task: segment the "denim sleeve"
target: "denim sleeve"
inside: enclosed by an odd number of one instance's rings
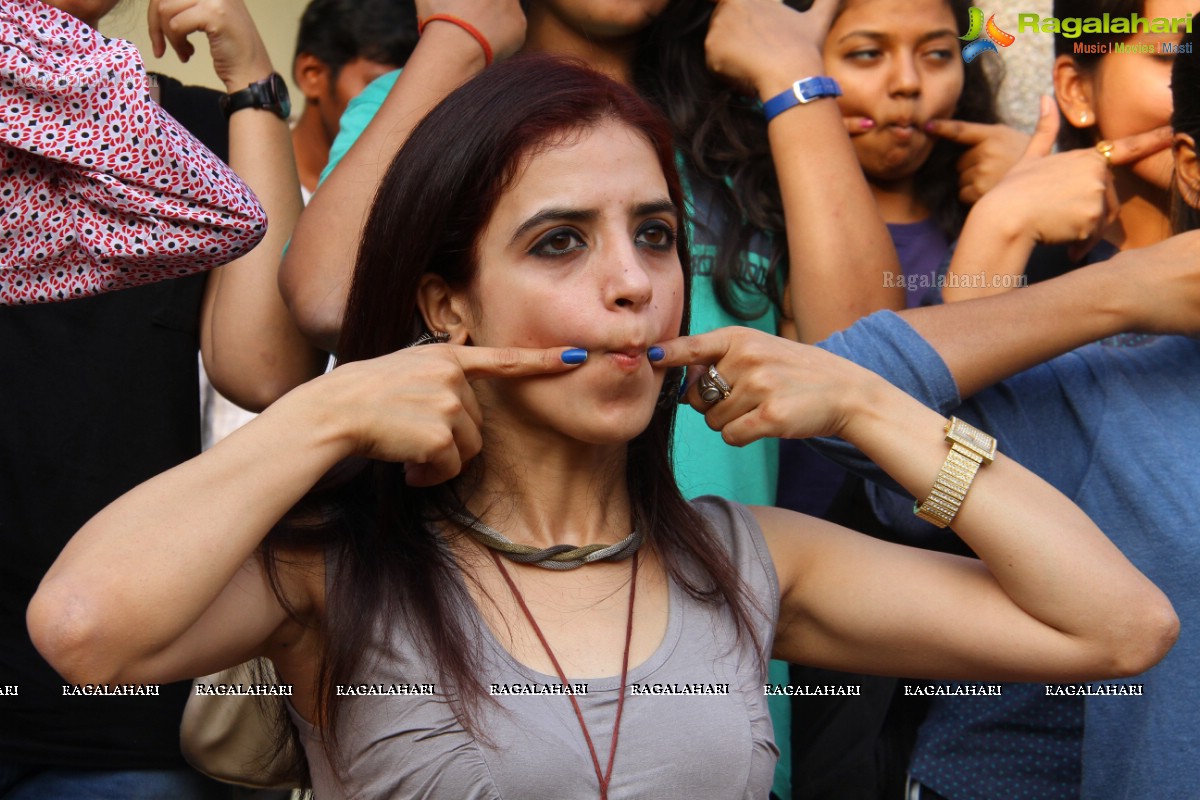
[[[906,322],[892,311],[881,311],[864,318],[848,329],[833,335],[817,346],[875,372],[924,404],[942,413],[947,413],[961,404],[957,389],[950,371],[936,351]],[[849,444],[839,439],[826,438],[809,441],[812,446],[838,463],[873,481],[879,481],[899,490],[898,486],[867,458]]]
[[[1103,360],[1087,357],[1098,345],[1070,353],[1017,375],[962,402],[951,374],[937,352],[896,314],[881,311],[821,343],[821,347],[872,370],[938,413],[956,415],[998,438],[998,450],[1030,469],[1068,496],[1075,495],[1087,469],[1096,426],[1103,417],[1105,400],[1104,381],[1095,366]],[[810,446],[872,482],[867,491],[877,516],[911,544],[921,544],[941,535],[937,528],[913,516],[913,498],[856,449],[839,439],[810,440]]]

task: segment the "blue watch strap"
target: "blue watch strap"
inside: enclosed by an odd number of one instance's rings
[[[791,88],[762,103],[765,117],[768,122],[781,113],[800,104],[806,104],[815,100],[828,97],[837,97],[843,95],[840,87],[834,79],[826,76],[815,76],[796,81]]]

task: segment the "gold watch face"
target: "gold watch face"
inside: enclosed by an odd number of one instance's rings
[[[996,452],[996,440],[992,436],[953,416],[946,427],[946,439],[951,442],[955,442],[971,449],[979,454],[988,464],[994,459]]]

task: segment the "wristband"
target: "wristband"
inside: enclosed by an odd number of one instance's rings
[[[842,96],[842,91],[837,82],[832,78],[824,76],[815,76],[796,81],[790,88],[763,103],[763,110],[767,123],[783,112],[801,104],[806,104],[818,99]]]
[[[418,21],[418,35],[422,34],[427,24],[434,21],[445,21],[458,26],[472,36],[482,48],[485,58],[485,66],[490,66],[494,61],[492,47],[485,36],[475,27],[461,18],[447,14],[435,14]]]

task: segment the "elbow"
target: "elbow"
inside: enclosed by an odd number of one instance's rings
[[[296,248],[289,248],[281,263],[278,278],[279,290],[297,328],[313,345],[328,352],[335,352],[341,325],[345,298],[343,293],[331,289],[318,280],[306,279],[306,269],[296,253]]]
[[[44,582],[35,594],[26,610],[26,623],[32,643],[45,660],[67,681],[74,684],[113,684],[120,669],[115,663],[105,663],[104,653],[108,651],[103,642],[103,626],[94,606],[84,597],[73,591],[49,586]]]
[[[1116,677],[1130,677],[1144,673],[1164,658],[1177,641],[1180,629],[1180,622],[1169,600],[1156,588],[1152,592],[1153,596],[1140,603],[1138,609],[1115,637],[1111,648],[1110,673]]]
[[[244,372],[237,378],[225,379],[210,373],[209,380],[220,395],[241,408],[254,413],[260,413],[292,389],[304,382],[320,374],[319,371],[303,375],[287,376],[275,374],[268,368],[255,373],[252,377],[247,377],[248,373]]]
[[[228,348],[217,353],[215,349],[203,352],[205,370],[213,387],[221,396],[247,411],[260,413],[294,388],[322,374],[328,361],[328,354],[310,346],[297,336],[290,344],[280,345],[281,352],[263,351],[243,351],[231,352]]]

